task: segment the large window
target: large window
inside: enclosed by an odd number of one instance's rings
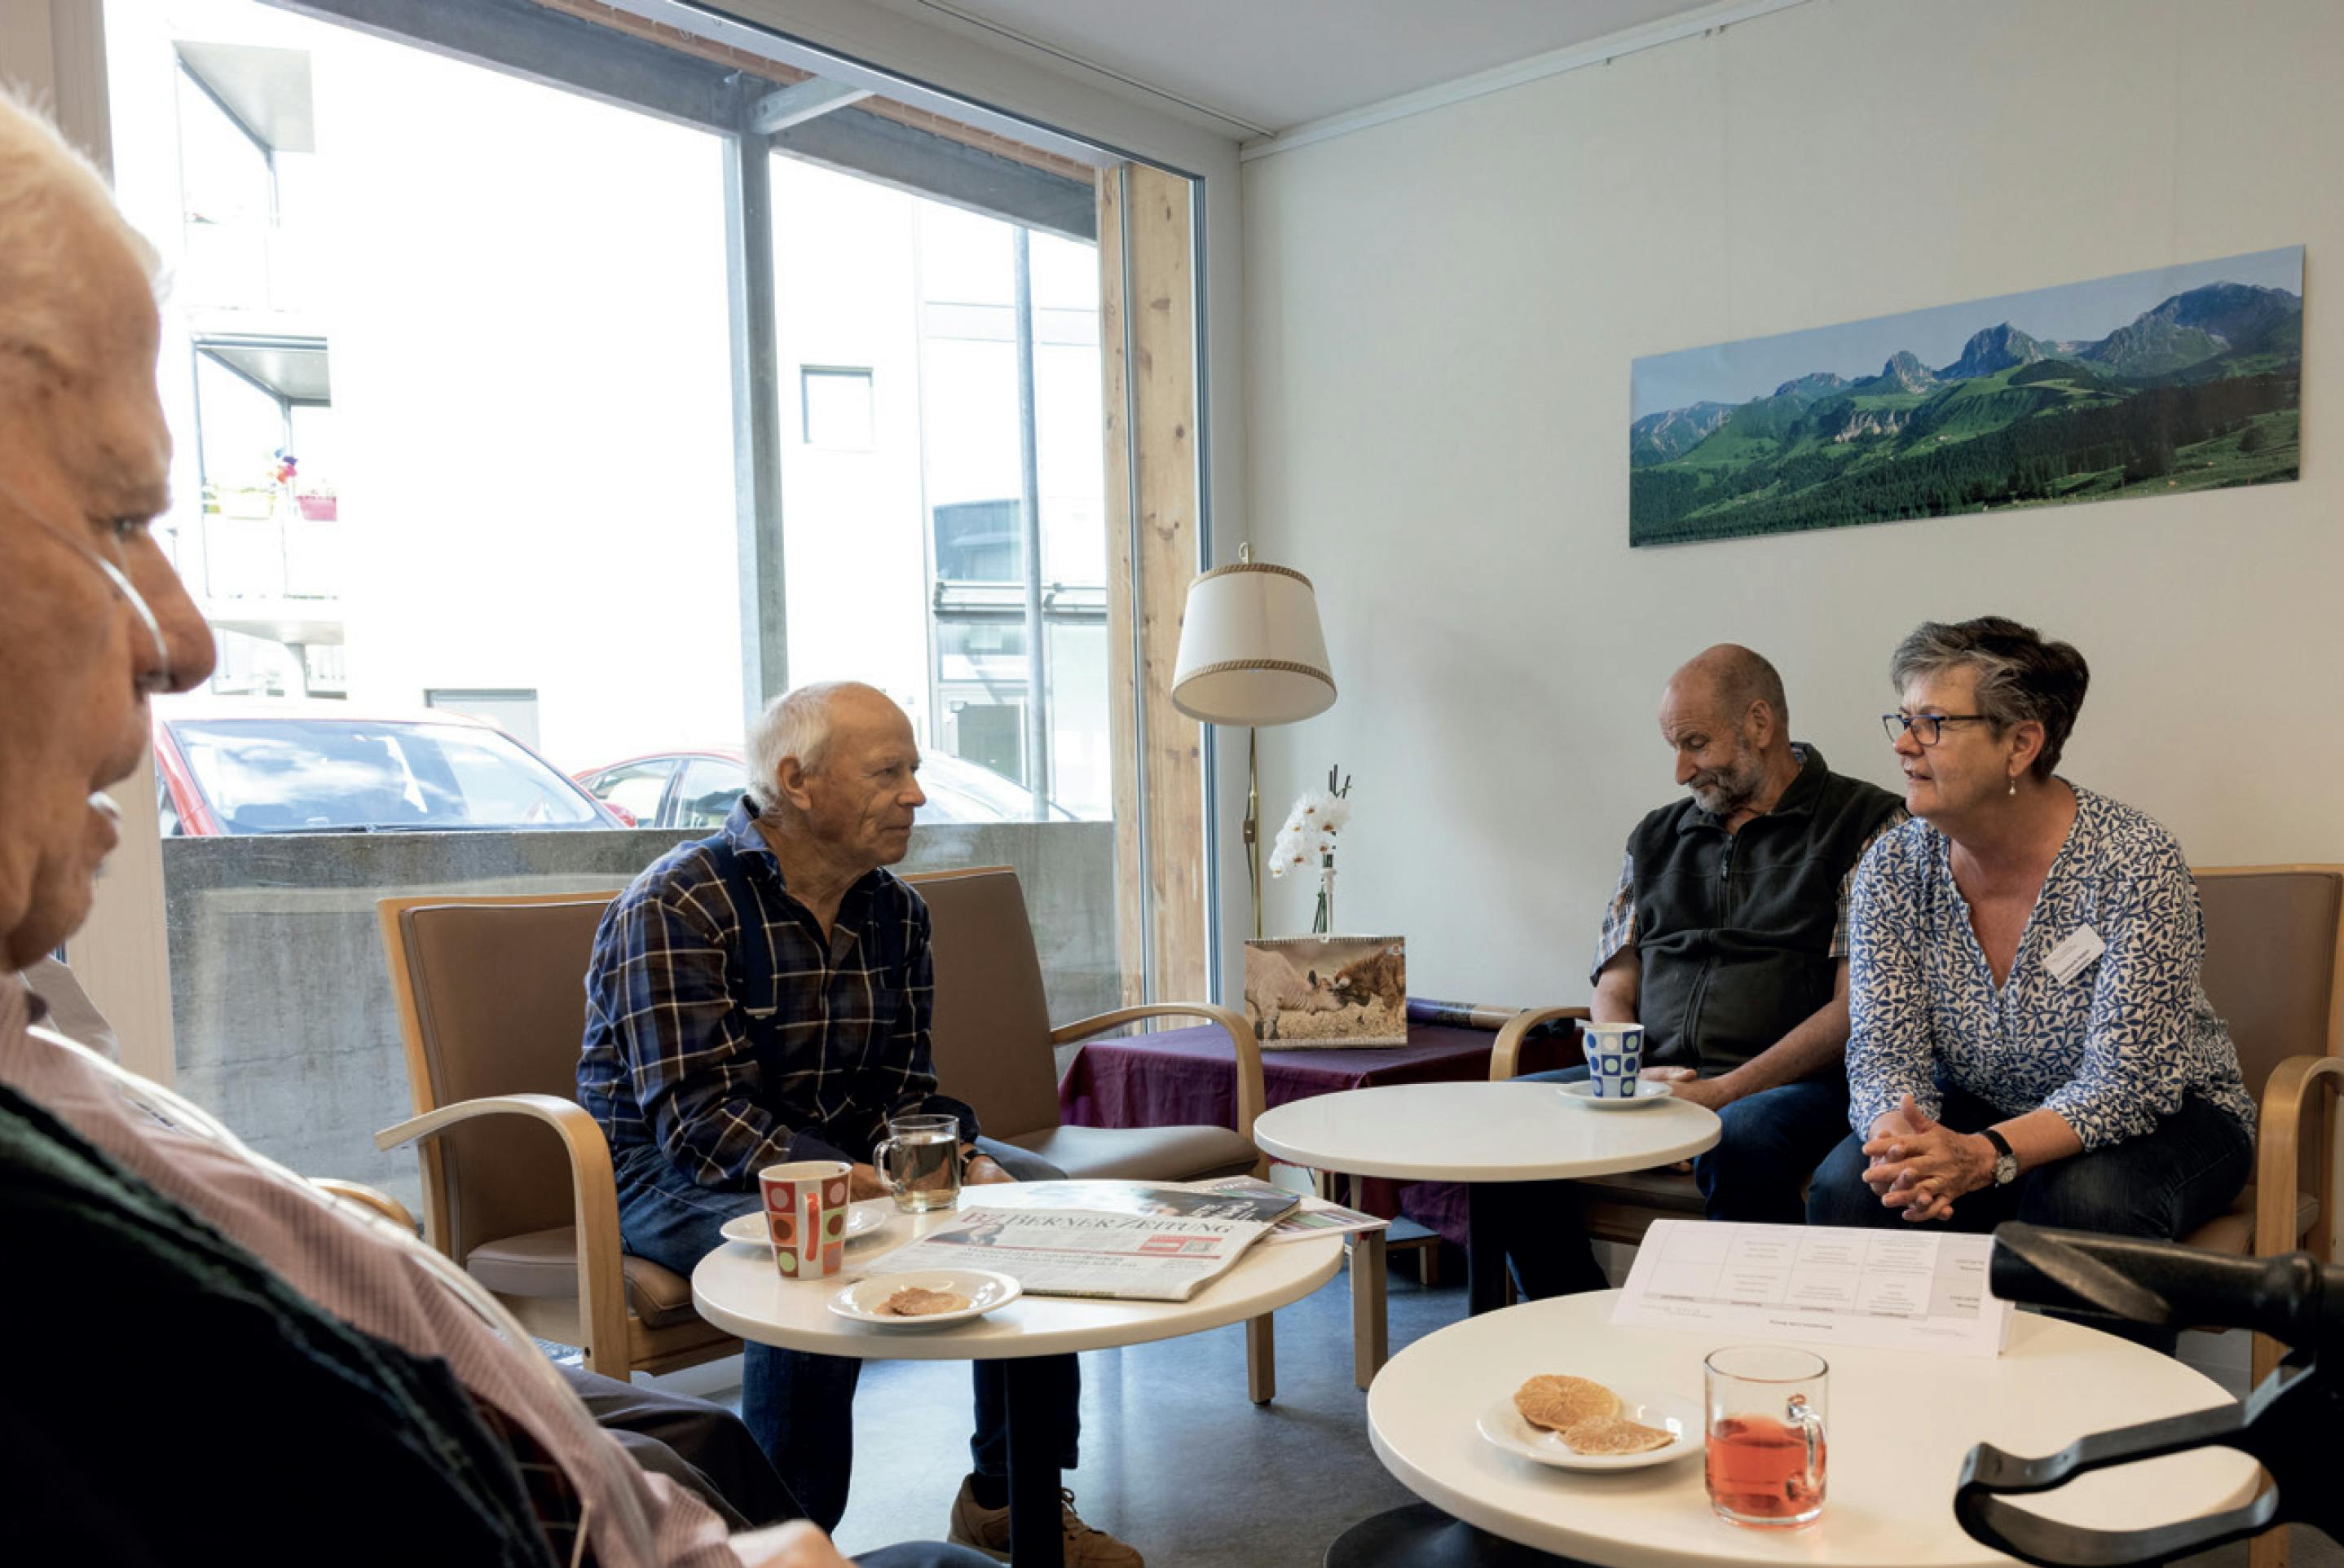
[[[1112,1007],[1136,986],[1116,932],[1106,623],[1106,565],[1096,197],[1082,166],[1011,158],[865,106],[769,136],[750,127],[774,79],[514,0],[446,0],[401,11],[415,46],[248,0],[111,0],[106,9],[118,187],[132,221],[158,243],[169,278],[162,387],[178,442],[169,547],[224,648],[211,690],[157,705],[180,1085],[287,1164],[413,1188],[411,1155],[376,1156],[369,1135],[409,1110],[371,903],[411,887],[614,887],[678,840],[718,825],[743,790],[743,729],[786,653],[786,683],[852,677],[887,690],[918,727],[932,800],[907,867],[1005,860],[1021,867],[1057,1017]],[[592,59],[593,96],[558,86],[562,62]],[[768,243],[743,239],[753,209]]]

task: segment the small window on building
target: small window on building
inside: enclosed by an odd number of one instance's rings
[[[803,439],[806,445],[840,450],[869,450],[874,444],[873,375],[869,369],[807,367],[801,367]]]

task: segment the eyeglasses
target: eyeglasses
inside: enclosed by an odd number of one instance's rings
[[[147,696],[168,693],[177,688],[168,646],[154,612],[120,568],[25,502],[18,490],[0,480],[0,498],[35,524],[35,531],[51,538],[106,577],[111,593],[126,603],[148,639],[152,652],[151,662],[134,677],[134,688]]]
[[[1978,714],[1942,714],[1922,713],[1907,715],[1898,712],[1881,715],[1884,731],[1893,746],[1908,731],[1920,746],[1934,747],[1941,738],[1941,726],[1950,723],[1986,721],[1989,716]]]

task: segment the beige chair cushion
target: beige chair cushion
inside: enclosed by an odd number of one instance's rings
[[[435,1104],[530,1091],[574,1099],[585,1017],[584,976],[607,896],[583,895],[576,901],[538,905],[418,906],[401,913],[427,1071]],[[573,1219],[573,1193],[567,1155],[552,1128],[497,1118],[451,1128],[436,1141],[447,1175],[449,1234],[443,1239],[451,1256],[463,1257],[502,1238],[567,1225]]]
[[[1591,1200],[1637,1204],[1665,1211],[1671,1217],[1681,1215],[1696,1218],[1703,1213],[1703,1200],[1692,1174],[1663,1168],[1577,1179],[1571,1184],[1581,1201]]]
[[[1100,1128],[1065,1126],[1005,1140],[1054,1164],[1070,1178],[1181,1181],[1250,1172],[1259,1157],[1258,1149],[1229,1129],[1217,1127],[1190,1126],[1137,1128]]]
[[[502,1239],[476,1247],[464,1259],[468,1272],[499,1295],[537,1298],[575,1297],[578,1290],[575,1228],[564,1225]],[[647,1325],[655,1328],[696,1320],[689,1280],[647,1259],[628,1253],[621,1259],[629,1309]]]
[[[2291,1056],[2327,1056],[2333,1048],[2329,1013],[2337,955],[2339,880],[2332,871],[2273,869],[2199,875],[2198,881],[2206,938],[2201,983],[2212,1006],[2223,1017],[2238,1054],[2248,1092],[2258,1100],[2276,1065]]]
[[[2183,1239],[2187,1245],[2242,1256],[2252,1254],[2257,1189],[2250,1182],[2239,1194],[2228,1209]],[[2319,1204],[2314,1194],[2299,1191],[2297,1195],[2295,1236],[2299,1240],[2311,1230],[2319,1217]]]
[[[1007,1142],[1056,1126],[1059,1118],[1058,1091],[1046,997],[1033,934],[1016,875],[1006,869],[912,879],[931,915],[935,986],[932,1032],[933,1061],[942,1092],[971,1105],[985,1133]]]

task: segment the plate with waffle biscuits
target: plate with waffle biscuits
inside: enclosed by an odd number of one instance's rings
[[[826,1305],[832,1313],[882,1328],[902,1330],[935,1329],[971,1320],[1018,1299],[1023,1288],[1008,1275],[977,1270],[931,1270],[914,1272],[875,1274],[858,1280],[837,1291]]]
[[[1700,1401],[1648,1390],[1612,1387],[1595,1380],[1563,1373],[1537,1374],[1482,1411],[1476,1425],[1481,1435],[1494,1445],[1543,1465],[1582,1471],[1626,1470],[1669,1462],[1702,1450],[1702,1418]]]

